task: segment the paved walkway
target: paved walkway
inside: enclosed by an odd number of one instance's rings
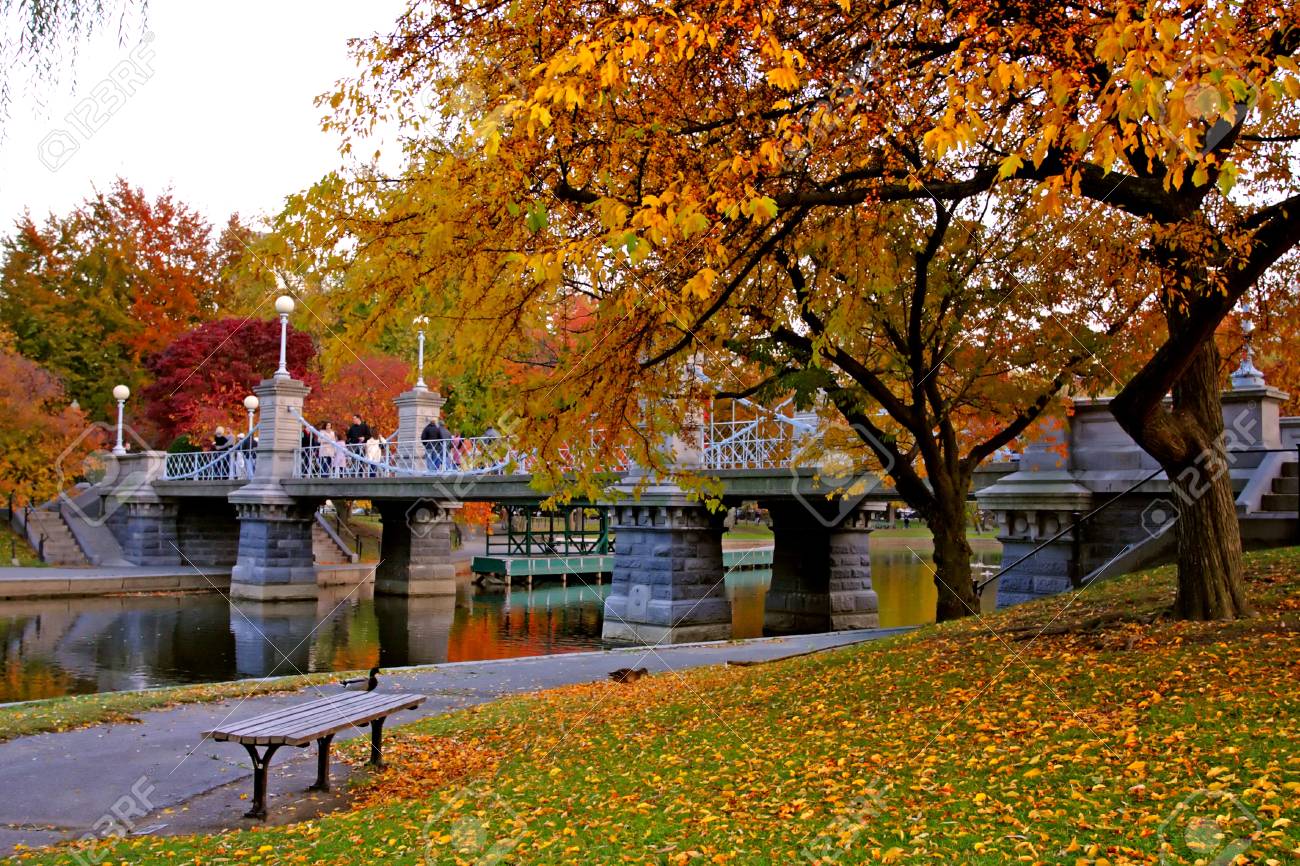
[[[235,745],[201,740],[200,733],[218,724],[256,715],[316,697],[316,689],[300,692],[177,707],[140,714],[140,723],[111,725],[24,737],[0,744],[0,789],[11,794],[0,799],[0,855],[12,852],[17,844],[40,846],[85,835],[124,797],[144,791],[151,806],[148,815],[132,820],[138,831],[167,833],[211,830],[239,824],[239,795],[252,786],[245,750]],[[380,679],[384,690],[416,691],[430,696],[421,709],[392,717],[393,726],[516,693],[605,679],[612,669],[645,666],[654,672],[720,664],[729,660],[763,660],[879,638],[904,629],[883,629],[663,647],[650,650],[644,647],[494,661],[455,663],[423,668],[396,669]],[[269,782],[271,817],[292,818],[291,801],[300,801],[315,769],[313,749],[277,755]],[[316,812],[330,807],[329,797],[316,800]],[[343,766],[335,764],[335,777],[342,777]],[[364,733],[355,730],[339,739]],[[328,695],[337,687],[321,687]]]

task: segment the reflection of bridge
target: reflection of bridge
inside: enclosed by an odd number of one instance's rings
[[[455,593],[449,514],[463,501],[535,504],[544,496],[533,486],[535,459],[496,437],[422,442],[419,433],[440,415],[443,398],[422,386],[397,397],[398,432],[376,452],[324,443],[303,447],[305,386],[285,375],[265,380],[255,390],[262,408],[256,448],[212,454],[142,453],[121,457],[99,491],[104,519],[129,562],[152,565],[232,566],[233,597],[281,602],[316,596],[311,525],[324,500],[371,500],[380,514],[384,530],[375,593],[402,596],[443,596]],[[869,512],[897,496],[873,473],[838,478],[818,465],[845,466],[843,455],[826,455],[811,418],[774,414],[748,420],[700,425],[672,443],[675,465],[718,479],[723,504],[757,500],[772,513],[775,539],[772,587],[767,596],[767,626],[778,632],[875,626],[877,620],[867,547]],[[618,538],[603,631],[610,640],[671,641],[727,638],[732,616],[722,581],[726,570],[721,549],[724,511],[713,511],[678,488],[649,479],[622,457],[608,460],[611,524]]]

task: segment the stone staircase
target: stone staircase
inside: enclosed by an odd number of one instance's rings
[[[27,513],[27,535],[33,546],[39,550],[44,562],[51,565],[68,566],[84,566],[91,565],[58,510],[35,509]]]
[[[1272,480],[1272,490],[1262,497],[1260,511],[1270,513],[1297,513],[1297,498],[1300,494],[1300,463],[1294,462],[1289,462],[1283,465],[1281,474]]]
[[[105,523],[106,518],[102,511],[103,503],[93,489],[67,491],[46,508],[56,507],[89,563],[94,566],[109,567],[121,567],[133,565],[124,556],[121,545]]]
[[[359,557],[356,551],[356,538],[344,524],[341,532],[319,511],[312,529],[313,551],[316,563],[321,564],[345,564],[359,562]]]

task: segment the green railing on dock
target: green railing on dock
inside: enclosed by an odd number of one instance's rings
[[[600,574],[611,574],[614,566],[614,554],[590,555],[527,557],[475,556],[472,561],[471,569],[474,573],[515,577],[531,577]],[[769,569],[772,564],[772,547],[761,547],[723,552],[723,565],[725,572]]]

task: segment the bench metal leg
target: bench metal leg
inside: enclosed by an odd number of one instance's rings
[[[371,732],[371,750],[369,763],[373,766],[378,767],[383,767],[382,754],[382,731],[385,718],[379,718],[370,722]]]
[[[334,734],[317,739],[318,751],[318,774],[315,783],[307,790],[328,792],[330,788],[329,773],[330,775],[329,761],[330,748]]]
[[[267,816],[266,802],[267,784],[267,771],[271,758],[279,748],[279,744],[268,745],[264,753],[259,758],[256,745],[244,744],[251,758],[254,770],[254,788],[252,808],[243,816],[247,818],[265,820]]]

